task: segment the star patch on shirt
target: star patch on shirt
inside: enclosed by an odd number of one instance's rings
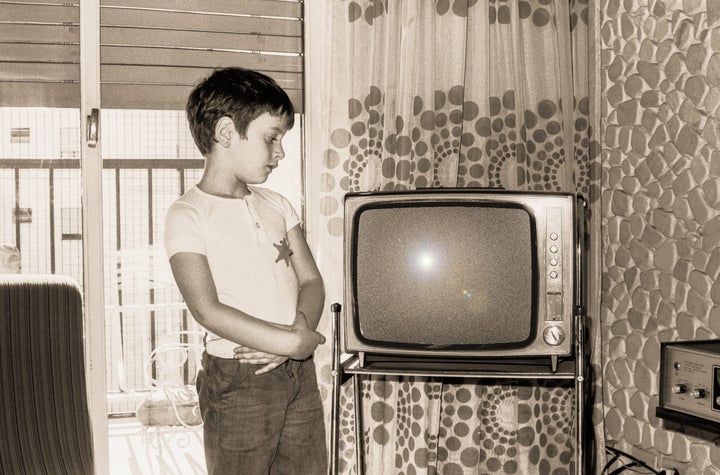
[[[290,263],[290,258],[293,253],[289,246],[289,244],[286,238],[282,238],[278,244],[272,244],[278,250],[278,255],[275,261],[277,264],[280,260],[284,260],[288,267]]]

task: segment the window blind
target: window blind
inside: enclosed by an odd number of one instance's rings
[[[0,1],[0,106],[61,107],[79,107],[80,102],[79,69],[80,47],[79,18],[79,2],[41,2],[24,0]]]
[[[188,95],[193,86],[216,67],[239,66],[262,71],[274,79],[288,92],[298,112],[302,112],[303,25],[302,21],[303,3],[298,1],[261,0],[208,1],[204,0],[101,0],[100,23],[101,92],[103,108],[164,109],[183,109]]]
[[[125,109],[183,109],[188,95],[193,86],[217,67],[238,66],[261,71],[273,78],[288,92],[297,112],[303,112],[303,2],[298,0],[241,0],[227,1],[185,0],[100,0],[100,46],[102,107]],[[0,1],[0,61],[4,62],[0,76],[0,105],[77,106],[79,102],[79,4],[64,2]]]

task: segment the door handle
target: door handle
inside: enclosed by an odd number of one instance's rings
[[[86,135],[87,143],[89,147],[96,147],[98,142],[99,134],[99,109],[93,108],[90,115],[87,116],[86,121]]]

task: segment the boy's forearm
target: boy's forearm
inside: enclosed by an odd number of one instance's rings
[[[193,312],[197,320],[204,328],[217,335],[240,345],[278,355],[289,356],[294,352],[296,344],[295,337],[288,328],[258,319],[232,307],[219,303],[213,308],[209,308],[202,311]]]
[[[317,279],[302,285],[298,295],[297,312],[305,315],[309,327],[316,330],[322,314],[325,300],[325,294],[324,285],[321,279]]]

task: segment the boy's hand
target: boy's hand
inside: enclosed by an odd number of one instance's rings
[[[291,333],[297,338],[296,346],[290,356],[293,359],[302,360],[307,358],[312,355],[318,345],[325,343],[325,337],[318,332],[311,329],[308,325],[306,317],[302,312],[298,312],[294,322],[290,329]]]
[[[251,348],[242,346],[239,346],[234,349],[234,358],[240,363],[244,363],[258,365],[264,365],[263,367],[255,371],[256,375],[267,373],[284,363],[289,358],[286,356],[276,355]]]

